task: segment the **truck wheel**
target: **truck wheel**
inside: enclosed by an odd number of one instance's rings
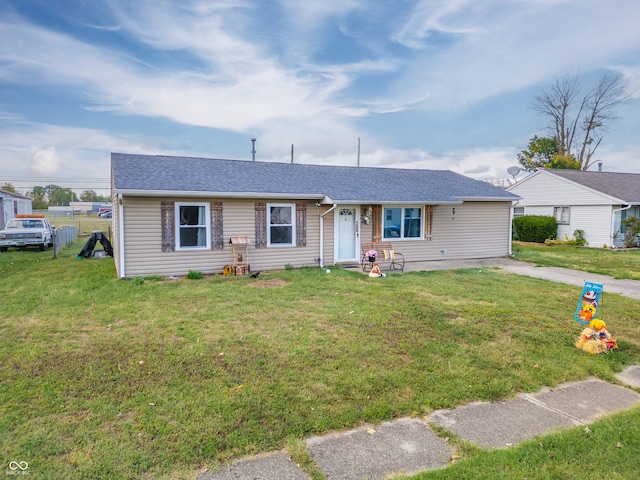
[[[8,248],[9,247],[0,247],[0,252],[7,252]]]
[[[48,245],[46,242],[40,245],[39,246],[40,251],[46,251],[48,246]]]

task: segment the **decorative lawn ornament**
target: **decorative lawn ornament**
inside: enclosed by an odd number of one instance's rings
[[[575,345],[579,348],[591,354],[606,353],[618,347],[616,341],[608,331],[605,322],[595,317],[601,302],[603,285],[586,281],[574,315],[575,320],[588,325],[582,332]]]
[[[585,282],[582,293],[575,312],[574,318],[578,321],[584,324],[589,324],[591,320],[596,318],[598,307],[600,302],[600,298],[602,293],[603,285],[601,284],[589,282]]]
[[[599,319],[595,319],[590,322],[589,327],[583,330],[576,344],[577,347],[591,354],[606,353],[618,347],[616,341],[608,331],[605,322]]]
[[[378,264],[374,263],[370,272],[369,271],[369,276],[372,277],[386,277],[386,274],[382,272],[381,271]]]

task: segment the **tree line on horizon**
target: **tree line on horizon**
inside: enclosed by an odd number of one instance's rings
[[[25,195],[32,199],[32,208],[35,210],[42,210],[46,209],[50,206],[69,206],[71,202],[111,202],[109,197],[99,195],[92,189],[83,190],[79,196],[72,190],[68,188],[64,188],[54,184],[43,186],[34,186],[31,190],[27,191]],[[0,189],[6,191],[14,193],[18,193],[15,188],[11,183],[7,182],[0,185]]]

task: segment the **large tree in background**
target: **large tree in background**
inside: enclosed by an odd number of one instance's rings
[[[49,205],[64,206],[69,206],[71,202],[77,202],[78,200],[77,195],[71,189],[65,188],[57,188],[49,198]]]
[[[533,109],[548,119],[548,128],[557,142],[557,154],[563,158],[563,162],[571,164],[570,157],[574,158],[581,170],[586,170],[596,161],[593,156],[603,139],[603,134],[616,118],[615,113],[616,107],[629,98],[621,75],[609,73],[603,75],[593,87],[587,90],[577,76],[567,76],[552,83],[539,94],[534,96]]]
[[[97,194],[94,190],[88,189],[90,190],[85,190],[81,192],[80,197],[80,201],[85,202],[96,202],[103,201],[102,197],[97,195]]]
[[[99,195],[92,189],[83,190],[80,195],[79,200],[85,202],[110,202],[110,197]]]
[[[27,196],[32,197],[32,208],[35,210],[42,210],[47,209],[48,203],[46,196],[46,193],[43,187],[39,186],[34,186],[31,190],[27,192]]]
[[[534,171],[540,168],[576,169],[580,169],[580,165],[573,156],[567,155],[561,155],[558,150],[558,141],[556,137],[540,137],[534,136],[530,141],[528,147],[518,154],[518,160],[523,169],[527,171]]]

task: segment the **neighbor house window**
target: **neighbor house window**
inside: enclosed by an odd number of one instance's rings
[[[385,207],[383,210],[383,239],[387,240],[402,239],[419,239],[423,237],[423,207]]]
[[[210,207],[209,203],[176,203],[175,206],[177,230],[176,231],[176,249],[205,249],[209,247],[211,231],[210,220]]]
[[[525,207],[514,207],[513,210],[513,216],[514,218],[521,217],[525,215]]]
[[[295,204],[267,204],[267,221],[268,225],[267,232],[267,244],[270,246],[290,246],[294,245],[295,233]]]
[[[570,207],[566,206],[562,206],[560,207],[554,207],[554,216],[558,224],[570,224]]]

